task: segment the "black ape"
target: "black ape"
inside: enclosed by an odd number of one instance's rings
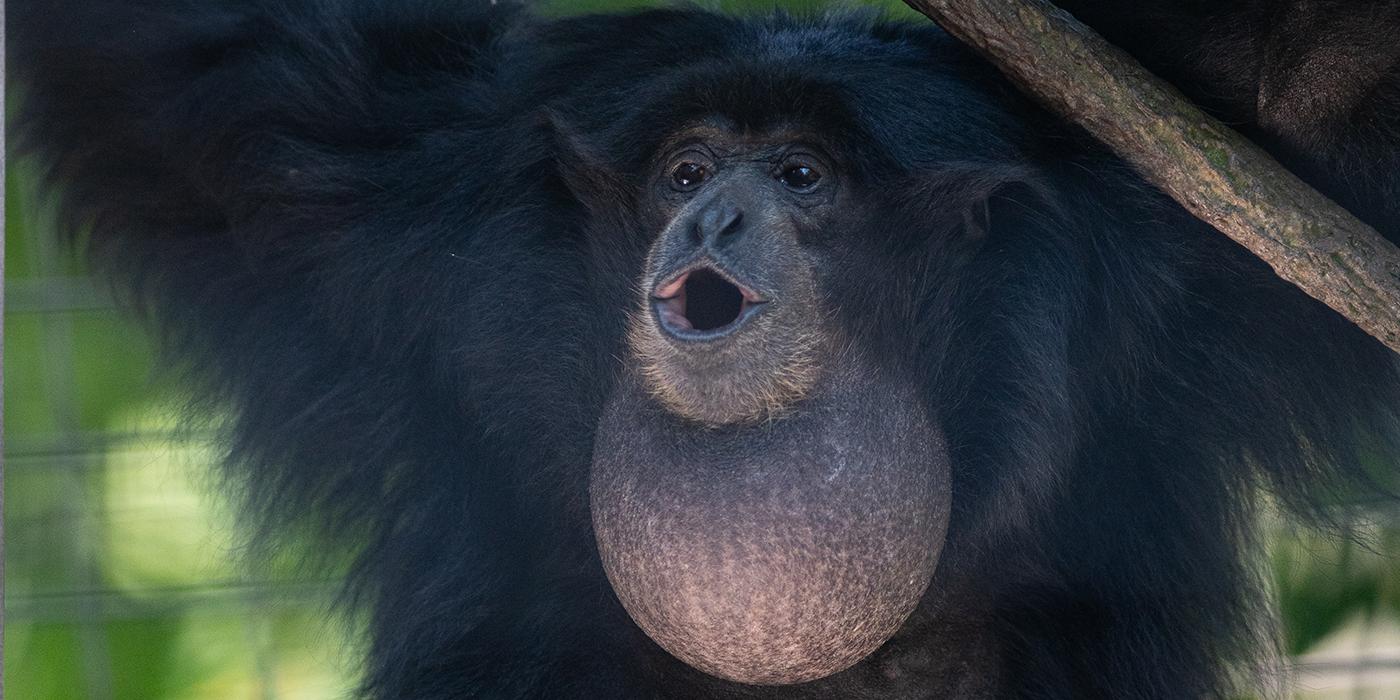
[[[176,359],[194,363],[211,396],[235,408],[228,473],[263,537],[306,531],[357,553],[351,591],[373,611],[365,690],[378,697],[1193,697],[1222,694],[1263,651],[1252,530],[1261,487],[1300,512],[1369,483],[1362,456],[1396,454],[1400,377],[1392,354],[1153,191],[1083,135],[1020,98],[996,73],[931,26],[858,18],[742,20],[689,10],[545,20],[485,2],[27,2],[11,4],[10,64],[21,84],[18,135],[58,186],[69,231],[91,230],[92,258],[153,308]],[[1068,3],[1391,238],[1400,238],[1400,8],[1325,1],[1112,3]]]

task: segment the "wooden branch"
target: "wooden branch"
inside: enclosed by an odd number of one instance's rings
[[[1140,174],[1193,213],[1263,259],[1278,275],[1323,302],[1392,349],[1400,352],[1400,250],[1370,227],[1296,177],[1256,145],[1195,107],[1187,98],[1065,12],[1044,0],[905,0],[907,4],[983,54],[1022,87],[1064,117],[1079,124],[1136,167]]]

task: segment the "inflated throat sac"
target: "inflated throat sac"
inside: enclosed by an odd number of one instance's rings
[[[684,662],[713,675],[748,684],[792,684],[822,678],[855,665],[892,636],[916,606],[931,579],[944,538],[949,508],[948,456],[943,437],[906,382],[892,381],[857,363],[846,363],[823,379],[817,390],[779,419],[747,426],[705,427],[676,418],[654,403],[635,376],[623,379],[599,423],[590,483],[593,524],[603,564],[613,588],[632,619],[659,645]]]

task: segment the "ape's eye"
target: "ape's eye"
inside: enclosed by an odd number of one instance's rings
[[[778,178],[782,183],[791,189],[799,191],[805,191],[814,188],[822,177],[820,172],[807,165],[794,164],[784,167]]]
[[[672,181],[675,187],[682,190],[688,190],[697,186],[710,177],[710,172],[702,163],[688,161],[681,163],[674,168],[671,174]]]

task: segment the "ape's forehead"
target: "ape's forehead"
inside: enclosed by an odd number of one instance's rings
[[[654,46],[648,37],[635,37],[613,77],[602,82],[622,81],[575,103],[585,112],[594,112],[608,151],[638,166],[685,133],[711,128],[717,133],[782,140],[785,136],[820,141],[834,155],[855,151],[874,168],[893,164],[916,169],[936,161],[1012,158],[1014,135],[1024,130],[1002,103],[1004,83],[987,66],[932,27],[858,20],[826,22],[778,18],[764,21],[728,24],[713,37],[695,37],[696,42],[712,41],[677,61],[675,46]]]
[[[646,91],[654,97],[609,129],[610,153],[631,155],[625,158],[638,168],[688,142],[702,142],[716,147],[751,148],[798,142],[819,147],[826,154],[839,158],[854,150],[864,150],[872,135],[853,108],[853,95],[838,81],[804,70],[775,70],[753,60],[721,61],[680,68],[656,78]]]
[[[754,153],[781,149],[787,145],[799,143],[829,152],[836,150],[836,145],[840,143],[839,134],[824,134],[819,125],[807,123],[794,119],[776,121],[763,128],[750,128],[721,114],[712,114],[680,126],[660,144],[657,150],[661,154],[684,147],[689,144],[701,143],[720,156],[742,153]]]
[[[774,133],[799,126],[805,130],[843,131],[858,127],[853,107],[854,97],[848,85],[830,76],[803,70],[776,68],[759,61],[746,60],[717,62],[685,67],[660,78],[657,103],[652,107],[653,114],[667,114],[663,122],[675,126],[708,127],[733,133]]]

